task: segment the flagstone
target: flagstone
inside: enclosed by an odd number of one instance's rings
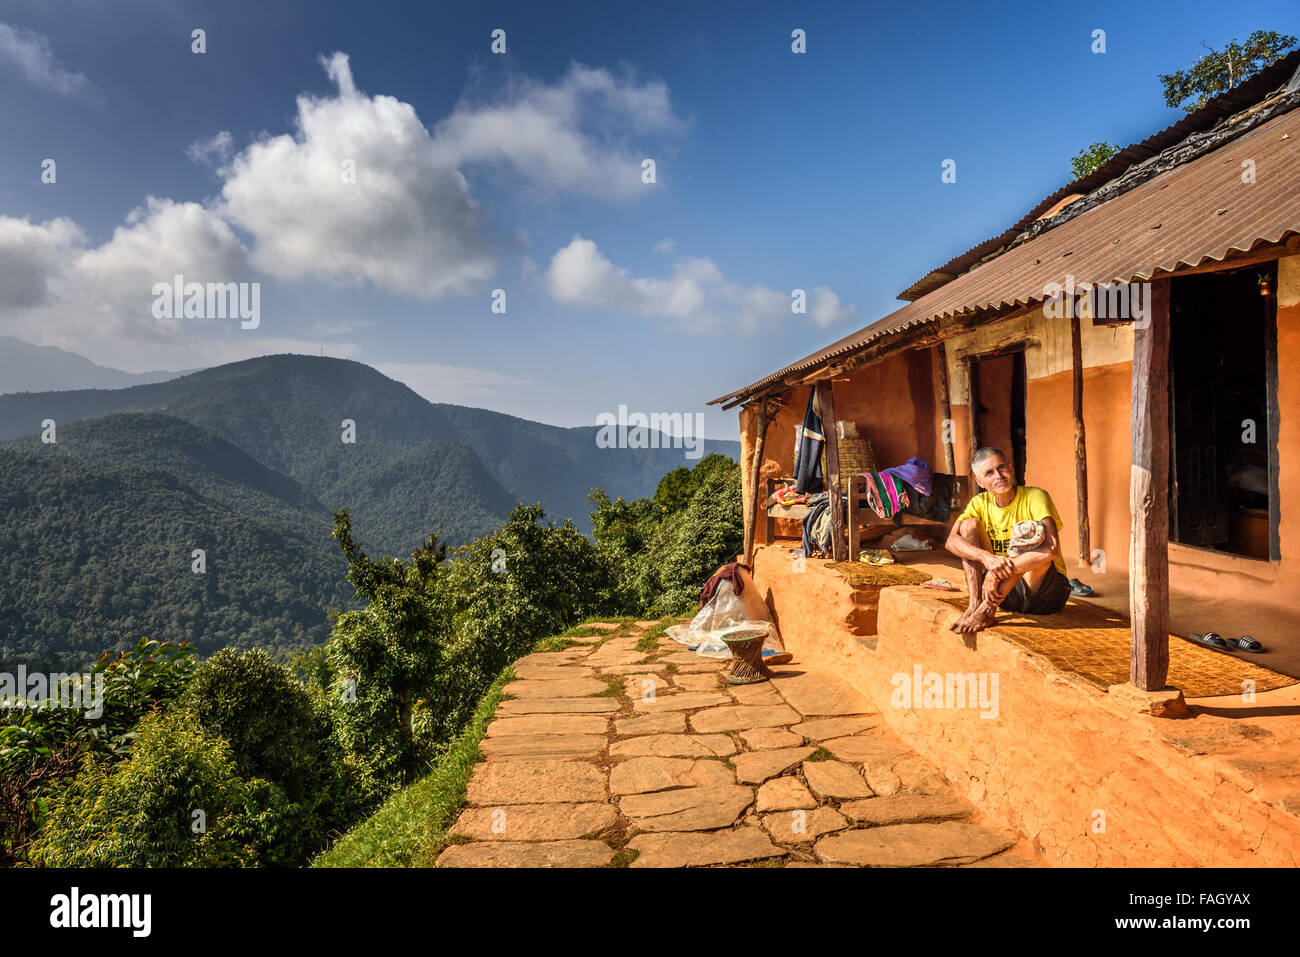
[[[653,688],[653,696],[657,697],[666,693],[670,693],[671,686],[666,678],[660,675],[647,673],[627,676],[623,681],[624,692],[627,696],[634,699],[644,699],[650,696]]]
[[[638,756],[687,757],[724,757],[735,753],[736,748],[731,738],[726,735],[659,734],[634,737],[612,744],[610,750],[611,757]]]
[[[779,706],[785,704],[785,701],[773,686],[771,681],[746,685],[737,685],[729,686],[730,693],[738,704],[760,706]]]
[[[779,728],[758,728],[740,733],[741,739],[751,750],[764,750],[799,746],[805,742],[801,735]]]
[[[617,651],[607,652],[603,648],[598,650],[586,659],[585,663],[595,667],[604,667],[632,665],[644,662],[646,657],[644,653],[633,650],[629,651]]]
[[[598,694],[607,690],[607,682],[596,678],[574,678],[572,679],[532,679],[512,681],[505,686],[504,692],[517,698],[531,697],[546,698],[580,697]]]
[[[657,659],[657,661],[665,663],[671,663],[679,665],[687,665],[696,664],[706,660],[694,652],[684,650],[670,653]],[[716,666],[729,659],[706,659]]]
[[[666,711],[682,711],[699,709],[726,703],[729,699],[723,692],[696,692],[684,691],[673,694],[657,695],[653,701],[648,701],[638,698],[633,701],[633,710],[639,713],[654,713]],[[700,729],[695,730],[725,730],[720,728]]]
[[[851,830],[824,837],[815,844],[815,852],[822,861],[855,864],[860,866],[895,867],[939,866],[971,863],[1005,850],[1014,843],[1014,838],[991,829],[963,822],[946,821],[937,823],[912,823]]]
[[[486,730],[486,737],[497,737],[515,735],[559,734],[588,734],[603,735],[607,732],[608,718],[604,715],[541,714],[512,717],[498,717],[489,724]]]
[[[482,867],[603,867],[612,862],[615,852],[609,845],[600,840],[565,840],[539,843],[487,841],[453,845],[445,850],[437,861],[437,866],[457,868]]]
[[[462,812],[450,833],[487,841],[551,841],[581,838],[614,826],[619,822],[616,809],[609,803],[550,803],[468,808]]]
[[[840,807],[841,811],[859,824],[875,826],[930,821],[970,818],[972,807],[953,796],[912,794],[904,794],[897,796],[882,796],[869,799],[844,802]]]
[[[690,723],[693,730],[703,733],[749,730],[753,728],[789,725],[798,721],[799,715],[787,706],[761,706],[731,705],[703,711],[691,716]]]
[[[755,809],[760,812],[777,811],[785,811],[797,809],[809,809],[817,806],[817,800],[801,781],[791,775],[772,779],[762,784],[756,793]]]
[[[720,761],[708,759],[699,760],[652,756],[631,758],[610,768],[609,789],[614,794],[640,794],[671,788],[694,787],[707,787],[736,784],[734,772]]]
[[[860,773],[851,765],[835,761],[823,761],[809,762],[805,761],[802,768],[805,779],[811,791],[821,799],[850,799],[870,797],[874,794]]]
[[[931,794],[947,793],[950,789],[948,781],[935,766],[919,756],[914,754],[895,761],[892,766],[892,771],[899,777],[903,789],[907,791]]]
[[[702,673],[698,674],[679,674],[673,677],[673,684],[679,688],[692,691],[712,691],[721,689],[721,679],[717,674]]]
[[[736,773],[736,778],[739,782],[758,784],[781,773],[814,753],[816,749],[811,747],[799,747],[765,751],[747,752],[736,756],[732,760]]]
[[[902,782],[898,775],[888,766],[883,763],[867,763],[862,766],[863,775],[874,792],[881,797],[890,797],[902,791]]]
[[[599,667],[600,674],[610,677],[616,677],[626,675],[652,673],[662,670],[659,665],[652,663],[638,664],[612,665]]]
[[[651,714],[615,719],[615,734],[619,736],[686,732],[686,715],[680,712],[665,712],[658,714]]]
[[[772,682],[785,701],[805,716],[833,716],[860,715],[874,710],[870,701],[846,681],[828,673],[820,672],[787,673]]]
[[[469,804],[484,806],[561,802],[601,802],[607,799],[607,772],[590,764],[557,760],[520,762],[504,761],[480,763],[475,769],[467,788],[466,798]]]
[[[497,715],[501,717],[535,714],[598,714],[619,711],[619,700],[608,697],[589,697],[587,698],[523,698],[503,700],[498,708]]]
[[[894,739],[880,735],[860,734],[823,741],[822,746],[840,760],[853,763],[890,763],[913,753]]]
[[[823,835],[848,828],[851,824],[836,810],[829,807],[820,807],[810,811],[796,810],[765,814],[761,817],[763,826],[776,841],[783,843],[803,843],[810,842]]]
[[[529,666],[533,665],[556,666],[581,659],[588,655],[592,649],[588,648],[569,648],[551,652],[537,652],[526,655],[516,661],[515,666]]]
[[[810,740],[821,741],[852,735],[880,726],[879,716],[863,715],[847,717],[824,718],[805,721],[793,726],[791,730]]]
[[[689,674],[712,673],[716,674],[720,672],[719,662],[711,659],[703,659],[697,657],[695,663],[675,663],[675,673],[680,674]]]
[[[619,800],[620,811],[641,829],[654,832],[712,830],[730,827],[753,801],[753,789],[732,785],[681,788],[650,793],[629,795]]]
[[[604,752],[609,739],[603,734],[528,734],[483,738],[478,747],[488,761],[555,759],[577,759],[594,757]]]
[[[787,853],[773,844],[759,827],[744,826],[739,828],[712,833],[688,832],[640,834],[628,844],[629,849],[641,852],[630,866],[634,868],[671,868],[728,864],[783,856]]]
[[[572,664],[574,665],[558,665],[554,666],[536,665],[520,666],[515,668],[515,678],[522,680],[564,680],[572,678],[594,677],[596,673],[593,668]]]

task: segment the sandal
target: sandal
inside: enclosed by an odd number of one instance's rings
[[[1069,579],[1070,595],[1077,597],[1085,597],[1090,596],[1094,593],[1093,589],[1076,578]]]
[[[1229,647],[1227,642],[1218,634],[1213,632],[1202,634],[1193,634],[1189,636],[1190,640],[1216,650],[1222,650],[1226,651]]]
[[[1249,635],[1244,635],[1238,638],[1227,640],[1227,644],[1234,649],[1249,652],[1261,652],[1264,650],[1261,643]]]
[[[786,664],[793,660],[793,653],[786,651],[778,651],[769,649],[762,651],[761,656],[765,664],[772,665]]]

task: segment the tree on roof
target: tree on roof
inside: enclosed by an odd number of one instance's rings
[[[1073,176],[1075,180],[1084,178],[1099,168],[1118,152],[1118,148],[1104,141],[1094,143],[1080,151],[1071,161]]]
[[[1241,44],[1233,37],[1222,50],[1215,50],[1202,42],[1208,53],[1199,58],[1190,69],[1158,76],[1164,86],[1165,104],[1171,108],[1193,101],[1183,109],[1189,113],[1201,107],[1213,96],[1231,89],[1285,55],[1297,42],[1297,37],[1272,31],[1256,30]]]

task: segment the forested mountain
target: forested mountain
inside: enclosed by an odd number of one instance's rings
[[[394,503],[374,503],[379,512],[393,516],[387,527],[371,530],[373,546],[404,554],[427,535],[427,510],[408,508],[410,492],[437,491],[446,503],[448,539],[455,543],[487,533],[513,501],[541,502],[553,518],[568,518],[589,529],[587,496],[592,487],[605,487],[611,495],[632,498],[651,495],[663,474],[688,462],[680,449],[603,449],[596,446],[597,427],[559,428],[491,411],[429,402],[404,385],[359,362],[283,354],[224,365],[166,382],[118,389],[0,395],[0,439],[28,436],[37,444],[42,420],[53,419],[58,425],[117,412],[150,411],[178,417],[226,439],[258,461],[296,480],[327,508],[362,506],[339,495],[362,490],[387,497],[393,494],[373,476],[391,473],[395,457],[409,462],[409,452],[398,453],[393,447],[457,442],[469,447],[483,472],[459,452],[448,451],[441,480],[458,483],[411,487]],[[739,443],[709,441],[704,450],[738,458]],[[355,444],[342,442],[343,420],[355,422]],[[436,450],[426,450],[426,462],[439,461]],[[464,502],[464,514],[451,518]]]
[[[295,649],[322,642],[329,632],[327,610],[348,608],[352,593],[344,578],[345,565],[331,537],[331,509],[348,508],[362,543],[376,555],[406,555],[433,531],[453,546],[483,536],[501,523],[516,502],[541,502],[551,519],[571,518],[589,529],[587,494],[596,486],[629,500],[651,495],[665,473],[685,463],[681,449],[598,449],[595,428],[562,429],[484,410],[429,403],[406,387],[357,362],[301,356],[273,356],[217,367],[165,382],[118,389],[0,395],[0,643],[0,666],[20,662],[78,668],[103,650],[133,645],[138,638],[189,639],[207,654],[223,646]],[[55,420],[55,443],[41,442],[40,431],[46,419]],[[708,449],[738,457],[738,443],[708,443]],[[192,571],[193,549],[205,550],[206,571]],[[355,424],[355,442],[344,441],[344,419]]]

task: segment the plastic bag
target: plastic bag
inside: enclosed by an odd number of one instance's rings
[[[674,640],[695,648],[697,654],[703,657],[724,659],[731,657],[731,652],[720,636],[739,629],[750,629],[762,632],[765,636],[762,647],[783,650],[775,625],[767,616],[766,608],[751,581],[746,584],[741,596],[737,596],[730,581],[724,580],[718,584],[713,597],[694,617],[687,625],[673,625],[665,631]]]

